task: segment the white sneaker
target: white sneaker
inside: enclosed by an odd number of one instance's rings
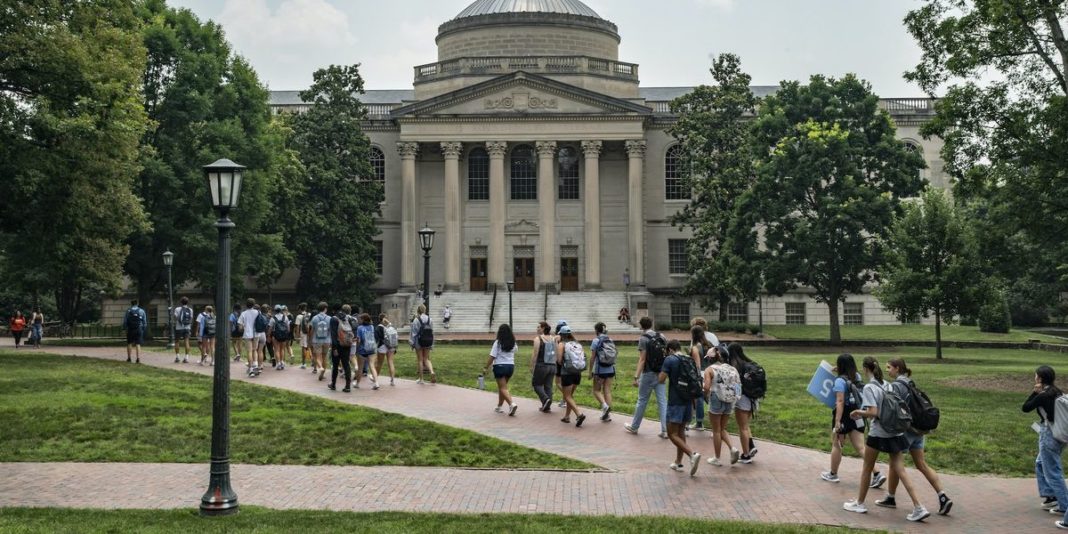
[[[422,379],[417,379],[416,384],[422,384],[424,383]]]
[[[508,415],[510,416],[514,416],[518,408],[518,404],[512,404],[511,403],[510,408]]]
[[[301,364],[300,369],[306,369],[306,364]]]
[[[859,513],[867,513],[868,509],[863,503],[859,503],[855,500],[851,500],[843,504],[843,510]]]
[[[683,465],[684,464],[677,464],[673,463],[668,466],[673,470],[678,472],[682,472],[685,469]]]
[[[498,406],[493,410],[497,413],[504,413],[504,412],[501,406]]]
[[[916,506],[910,514],[906,516],[906,520],[913,522],[919,522],[925,519],[931,515],[924,506]]]
[[[700,461],[701,457],[700,453],[694,452],[690,458],[690,477],[694,477],[700,465]]]
[[[662,439],[668,439],[668,435],[667,432],[662,432],[657,435]]]
[[[566,401],[562,400],[560,402],[559,400],[558,407],[561,408],[565,408],[566,406]]]
[[[189,357],[190,356],[186,355],[185,356],[183,359],[182,363],[187,364],[189,361]]]
[[[731,449],[730,453],[731,457],[731,462],[730,462],[732,465],[737,463],[740,457],[740,453],[741,452],[736,449]]]
[[[828,471],[829,472],[822,472],[820,476],[822,480],[829,482],[836,483],[841,482],[837,474],[832,473]]]
[[[624,427],[627,432],[632,434],[636,434],[638,433],[638,429],[634,427],[629,423],[624,423]]]
[[[176,355],[175,358],[174,363],[180,363],[180,359],[178,355]]]
[[[718,457],[711,457],[707,459],[707,463],[714,466],[718,466],[717,467],[722,465]]]
[[[380,387],[378,383],[376,382],[372,382],[372,390],[378,390]]]
[[[391,378],[390,381],[390,386],[395,386],[395,382],[393,378]]]

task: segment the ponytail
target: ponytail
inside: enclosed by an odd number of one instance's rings
[[[883,374],[878,361],[876,358],[870,356],[863,359],[863,367],[871,373],[879,383],[884,383]]]

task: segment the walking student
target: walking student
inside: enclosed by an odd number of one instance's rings
[[[248,360],[247,373],[249,377],[253,377],[258,373],[258,369],[263,360],[262,350],[263,346],[259,344],[259,340],[257,336],[256,327],[260,317],[260,312],[253,298],[248,298],[245,304],[246,308],[241,314],[239,318],[242,325],[242,336],[245,343],[247,356]]]
[[[306,369],[306,365],[310,355],[309,332],[310,315],[307,310],[308,304],[303,302],[298,305],[298,312],[294,319],[293,327],[295,335],[298,336],[299,347],[301,352],[301,362],[300,369]]]
[[[734,413],[737,426],[740,445],[742,452],[739,461],[744,464],[750,464],[758,451],[753,440],[750,425],[753,415],[759,407],[759,401],[763,394],[763,388],[759,388],[760,394],[753,393],[757,398],[752,398],[747,392],[746,373],[752,371],[761,369],[758,364],[745,355],[742,345],[736,342],[728,345],[728,363],[736,369],[742,381],[742,391],[735,405]]]
[[[1036,369],[1032,392],[1021,408],[1024,413],[1036,411],[1039,417],[1039,439],[1038,456],[1036,462],[1036,477],[1040,495],[1047,497],[1044,507],[1050,509],[1050,513],[1061,516],[1060,520],[1055,522],[1055,526],[1061,529],[1068,529],[1068,490],[1065,485],[1062,461],[1063,444],[1053,436],[1052,427],[1055,421],[1055,402],[1063,393],[1055,384],[1055,372],[1052,367],[1044,365]]]
[[[877,360],[872,357],[866,357],[863,362],[863,370],[869,381],[863,388],[861,409],[852,411],[851,417],[856,418],[863,417],[871,419],[871,427],[867,438],[860,486],[857,498],[843,504],[843,510],[859,513],[867,513],[867,508],[864,503],[869,488],[867,484],[880,451],[890,455],[890,468],[904,486],[913,504],[913,510],[905,517],[910,522],[920,522],[931,515],[918,499],[913,486],[905,472],[903,452],[909,449],[909,443],[903,432],[894,432],[883,428],[879,418],[880,407],[886,392],[884,388],[882,371]]]
[[[313,374],[318,373],[318,381],[324,380],[326,366],[326,354],[331,351],[332,344],[331,327],[331,319],[328,313],[328,304],[325,302],[320,302],[317,307],[318,312],[310,321],[310,333],[312,353],[313,368],[312,370]]]
[[[244,326],[240,319],[241,313],[241,308],[239,304],[235,304],[231,313],[228,318],[228,322],[230,330],[231,342],[234,352],[233,362],[240,361],[242,348],[245,344],[243,341]]]
[[[854,358],[851,354],[845,353],[838,356],[835,369],[837,376],[832,387],[835,397],[835,407],[832,411],[832,428],[831,433],[832,445],[830,471],[821,473],[821,478],[827,482],[838,483],[840,479],[838,473],[843,454],[842,446],[847,439],[861,457],[865,457],[864,432],[864,419],[851,417],[851,413],[861,408],[863,400],[860,390],[863,385]],[[878,488],[887,478],[875,470],[869,483],[870,488]]]
[[[423,384],[424,373],[429,373],[431,383],[436,383],[436,375],[431,360],[431,352],[433,348],[434,340],[433,326],[431,319],[427,314],[425,305],[418,305],[417,314],[411,325],[409,344],[415,350],[417,357],[417,384]]]
[[[329,328],[331,339],[331,380],[327,387],[331,390],[336,390],[336,385],[338,373],[343,370],[345,381],[343,392],[351,392],[351,380],[350,349],[353,343],[354,333],[347,313],[351,309],[347,304],[337,308],[335,316],[330,319]]]
[[[207,305],[197,319],[197,332],[201,353],[201,358],[197,365],[205,365],[209,358],[213,364],[214,358],[215,341],[217,321],[214,312],[213,306]]]
[[[450,328],[450,324],[452,315],[452,311],[450,306],[446,305],[442,312],[443,323],[443,327],[447,330]]]
[[[662,385],[668,382],[667,425],[669,439],[676,446],[676,456],[670,468],[676,471],[683,471],[682,456],[686,455],[689,459],[689,473],[691,477],[695,475],[700,465],[701,454],[695,451],[686,443],[685,426],[693,416],[693,401],[689,398],[684,397],[680,387],[680,379],[683,375],[683,366],[689,365],[690,357],[682,353],[680,343],[676,340],[672,340],[666,344],[666,349],[671,355],[666,358],[658,375],[658,383]],[[696,374],[696,365],[691,372]]]
[[[126,331],[127,345],[127,363],[131,363],[131,351],[136,355],[136,363],[140,363],[140,350],[144,340],[144,333],[147,323],[147,315],[143,309],[139,307],[139,303],[137,299],[132,299],[130,308],[125,312],[122,323],[122,328]]]
[[[716,346],[705,335],[705,331],[702,326],[694,325],[691,330],[690,356],[703,374],[713,361],[711,352]],[[695,418],[693,424],[687,427],[697,431],[704,430],[705,410],[705,400],[702,396],[695,401]]]
[[[720,455],[722,448],[722,444],[726,444],[730,453],[730,464],[736,464],[740,457],[740,452],[732,446],[726,427],[741,392],[740,378],[736,369],[727,362],[728,357],[728,350],[721,344],[712,351],[712,361],[703,374],[703,389],[708,398],[708,409],[710,425],[713,433],[713,440],[714,456],[708,459],[708,463],[715,466],[721,466]]]
[[[173,314],[174,318],[175,354],[175,358],[174,363],[188,363],[190,350],[190,339],[193,334],[192,328],[194,317],[194,312],[190,306],[188,297],[183,296],[180,300],[180,306],[174,310]],[[184,341],[185,348],[185,358],[180,360],[179,356],[180,348]]]
[[[566,320],[559,320],[556,325],[554,331],[554,341],[557,345],[559,342],[560,329],[568,324]],[[562,382],[561,378],[562,372],[562,366],[558,365],[556,369],[555,382],[557,389],[562,390]],[[565,399],[561,398],[557,406],[565,409],[566,405]]]
[[[266,304],[260,305],[260,316],[257,320],[256,327],[256,337],[263,346],[268,356],[273,368],[277,368],[277,359],[274,350],[274,344],[270,334],[271,327],[270,327],[272,315],[270,307]],[[260,367],[262,371],[263,362],[261,362]]]
[[[509,416],[514,416],[518,407],[514,402],[508,388],[508,383],[514,372],[517,346],[516,339],[509,324],[500,324],[497,334],[486,364],[482,370],[483,376],[492,365],[493,375],[498,387],[498,403],[495,409],[496,413],[504,413],[503,406],[507,401]]]
[[[916,469],[922,473],[936,492],[939,503],[938,515],[948,515],[954,503],[946,494],[942,486],[938,474],[925,462],[925,436],[906,431],[905,436],[909,443],[909,451]],[[892,381],[890,385],[894,392],[907,403],[911,394],[912,373],[903,359],[898,358],[889,360],[886,366],[887,375]],[[893,470],[889,472],[887,493],[884,499],[878,500],[874,503],[880,507],[896,508],[895,493],[899,482]]]
[[[556,343],[555,337],[551,335],[551,328],[547,322],[543,321],[536,326],[538,334],[533,341],[533,347],[530,366],[532,375],[532,386],[541,404],[539,411],[550,414],[553,400],[553,383],[557,372]]]
[[[368,313],[364,313],[359,316],[359,325],[357,328],[357,342],[354,347],[355,353],[358,357],[355,368],[356,380],[356,386],[358,389],[361,378],[364,374],[370,374],[373,391],[379,389],[377,373],[374,367],[369,360],[376,355],[379,345],[378,341],[375,334],[375,328]]]
[[[614,343],[606,333],[606,326],[603,322],[599,322],[594,325],[596,336],[591,344],[591,359],[592,363],[590,374],[593,384],[593,394],[595,398],[601,405],[601,422],[611,422],[612,384],[615,374],[615,364],[617,356],[617,349]]]
[[[31,324],[31,340],[35,350],[40,348],[43,336],[43,332],[44,316],[39,307],[35,307],[33,311],[30,322]],[[142,328],[142,338],[143,336],[145,325]]]
[[[638,342],[639,359],[632,386],[638,387],[638,398],[632,422],[624,424],[625,430],[633,434],[637,433],[642,422],[651,393],[655,391],[659,414],[661,431],[659,436],[664,439],[668,439],[667,426],[667,394],[665,384],[658,379],[667,351],[667,340],[659,333],[652,329],[653,322],[651,317],[647,316],[640,319],[639,324],[643,333]]]
[[[284,370],[286,366],[286,343],[290,340],[292,332],[291,324],[281,305],[275,305],[274,310],[274,314],[269,321],[268,330],[274,353],[276,357],[274,367],[275,370]]]
[[[580,427],[586,418],[585,414],[581,414],[573,397],[575,389],[580,385],[582,373],[586,368],[587,364],[585,352],[581,345],[575,338],[569,326],[565,325],[559,329],[559,340],[557,344],[557,364],[562,371],[561,376],[561,389],[563,398],[565,402],[565,414],[561,422],[570,423],[570,414],[574,413],[576,417],[575,427]]]
[[[375,333],[376,337],[379,341],[379,345],[375,365],[376,374],[380,377],[383,363],[387,363],[390,380],[390,386],[394,386],[396,374],[394,358],[398,345],[398,332],[388,319],[386,314],[380,314],[379,324],[376,328]]]
[[[14,340],[16,350],[20,346],[24,331],[27,325],[27,322],[21,311],[16,310],[14,315],[11,318],[9,322],[9,328]]]

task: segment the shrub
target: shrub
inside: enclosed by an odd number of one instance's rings
[[[979,327],[981,332],[1004,333],[1008,333],[1011,326],[1011,318],[1009,304],[1003,290],[997,289],[991,291],[986,303],[979,309],[978,321]]]

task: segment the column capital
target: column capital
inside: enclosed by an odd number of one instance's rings
[[[645,140],[629,140],[624,143],[629,157],[634,158],[644,158],[646,151],[647,144]]]
[[[499,141],[491,141],[486,143],[486,149],[491,157],[503,157],[507,151],[507,142]]]
[[[558,144],[554,141],[538,141],[536,144],[536,149],[540,158],[547,158],[552,159],[555,155]]]
[[[598,140],[581,141],[581,148],[586,157],[595,158],[599,158],[603,148],[603,142]]]
[[[397,142],[397,148],[398,152],[402,158],[409,158],[414,159],[417,155],[419,151],[419,143],[415,142]]]
[[[440,145],[445,158],[459,158],[463,150],[463,144],[460,142],[442,142]]]

